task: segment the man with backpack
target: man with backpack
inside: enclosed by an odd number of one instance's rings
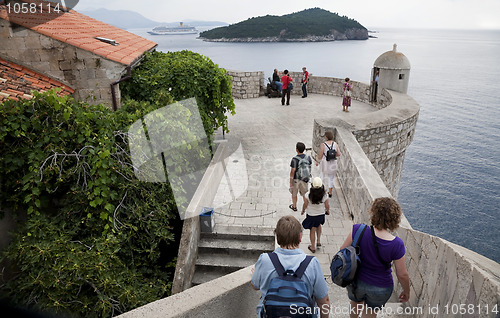
[[[301,142],[297,142],[296,147],[296,151],[297,155],[292,158],[290,166],[291,167],[290,176],[290,191],[292,195],[292,204],[288,207],[294,211],[297,211],[297,197],[299,192],[303,199],[303,206],[302,211],[304,211],[306,207],[307,200],[305,196],[308,190],[308,183],[311,176],[311,167],[312,161],[311,157],[305,154],[305,144]]]
[[[317,258],[305,254],[299,247],[302,237],[302,226],[296,218],[290,215],[282,217],[277,223],[275,233],[279,247],[274,252],[261,254],[255,266],[251,281],[252,287],[262,292],[262,296],[257,307],[257,317],[319,317],[323,318],[328,317],[330,309],[329,304],[328,288],[319,262]]]

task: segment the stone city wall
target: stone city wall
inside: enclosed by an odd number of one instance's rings
[[[346,81],[343,79],[310,75],[309,83],[307,86],[308,93],[322,94],[324,95],[343,96],[343,85]],[[386,90],[382,90],[376,103],[370,103],[370,85],[350,80],[353,87],[351,99],[370,104],[379,109],[381,109],[391,104],[392,100],[391,94]],[[289,73],[293,80],[294,88],[291,93],[297,95],[302,95],[302,91],[301,86],[302,72],[291,72]]]
[[[397,198],[403,166],[405,152],[407,148],[411,143],[414,135],[418,117],[418,112],[406,120],[375,128],[370,128],[362,130],[357,130],[353,132],[358,142],[379,174],[392,195]]]
[[[104,103],[112,107],[112,100],[110,84],[118,80],[124,75],[125,65],[106,59],[89,52],[20,26],[13,26],[6,20],[0,19],[0,36],[2,40],[0,47],[0,53],[13,62],[29,68],[35,71],[53,78],[75,89],[74,95],[75,99],[87,101],[92,104]],[[120,99],[118,86],[116,90],[118,103]]]
[[[262,95],[261,90],[264,86],[264,72],[260,71],[254,72],[248,72],[227,70],[227,74],[232,78],[232,93],[234,98],[243,99],[252,98],[256,98]]]
[[[207,317],[216,318],[239,317],[256,317],[256,307],[259,301],[260,294],[251,288],[249,283],[251,279],[251,270],[252,266],[250,266],[200,285],[188,289],[180,293],[167,297],[130,311],[115,317],[120,318],[168,318],[172,317],[183,318],[203,318]]]

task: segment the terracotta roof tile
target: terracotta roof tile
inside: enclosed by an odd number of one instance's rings
[[[58,93],[61,96],[73,94],[74,89],[55,80],[46,76],[42,75],[22,66],[0,58],[0,102],[7,99],[12,99],[16,100],[23,99],[32,99],[31,91],[40,91],[42,92],[59,87],[63,89]]]
[[[63,14],[51,13],[23,14],[7,13],[5,5],[0,5],[0,18],[4,19],[50,37],[80,48],[91,52],[117,62],[127,65],[131,64],[146,52],[156,47],[156,43],[126,31],[91,18],[73,10]],[[114,40],[119,44],[115,46],[96,39],[96,37],[100,37]],[[129,49],[126,59],[122,54],[114,54],[125,49]],[[35,3],[48,2],[40,0],[23,0],[24,2]]]

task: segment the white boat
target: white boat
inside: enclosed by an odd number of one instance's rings
[[[198,30],[194,27],[192,26],[184,25],[183,22],[180,22],[180,25],[175,27],[162,26],[158,26],[153,29],[152,31],[148,31],[149,34],[154,35],[174,35],[193,34],[197,34]]]

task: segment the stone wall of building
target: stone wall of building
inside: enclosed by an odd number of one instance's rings
[[[19,26],[13,26],[7,21],[0,18],[0,36],[2,40],[0,47],[0,53],[11,61],[53,78],[75,89],[74,97],[79,100],[83,100],[93,104],[104,103],[112,107],[112,100],[110,84],[120,79],[126,72],[125,65],[109,60],[97,55],[23,27]],[[120,99],[119,88],[116,89],[118,104]]]
[[[264,86],[264,71],[250,72],[236,71],[228,70],[227,73],[232,79],[232,93],[234,98],[242,99],[251,98],[256,98],[263,95],[262,90]]]

